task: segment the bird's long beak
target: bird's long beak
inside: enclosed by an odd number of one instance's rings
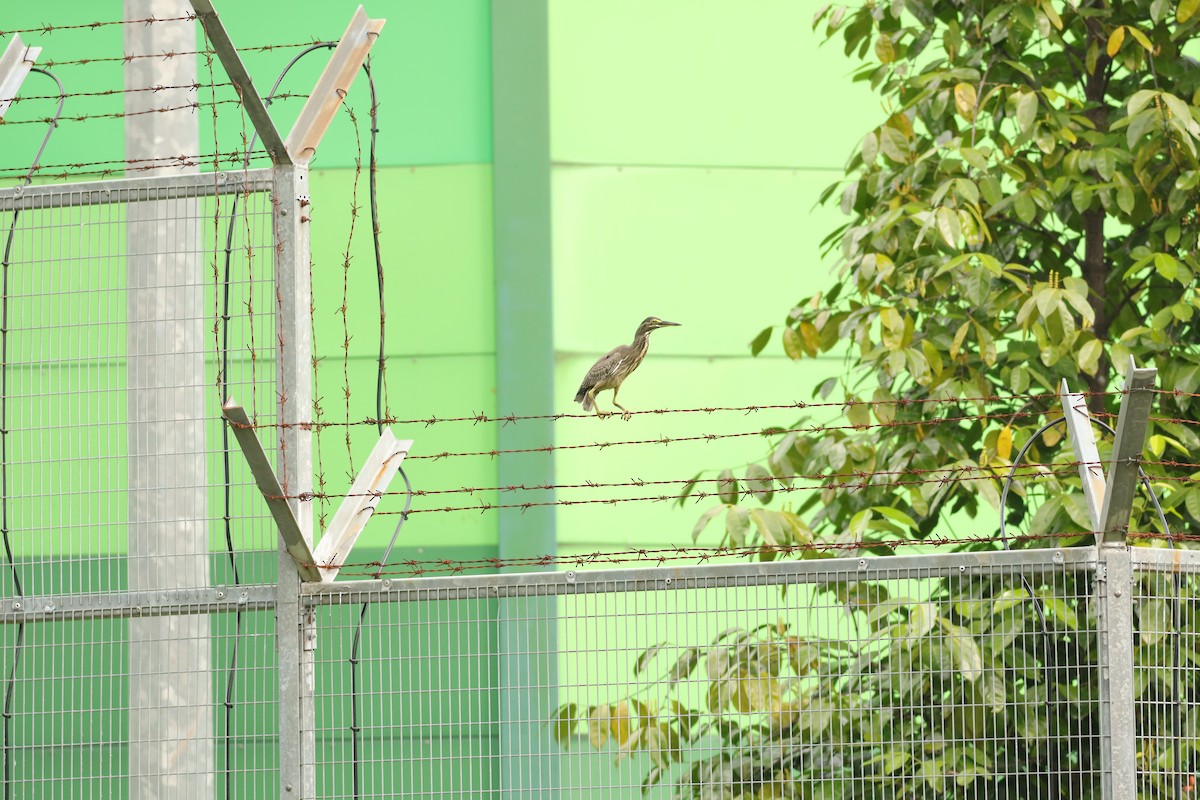
[[[676,326],[680,326],[680,323],[665,321],[660,321],[658,327]]]

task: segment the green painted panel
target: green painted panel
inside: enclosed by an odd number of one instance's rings
[[[491,167],[487,165],[382,169],[377,180],[387,317],[387,351],[396,356],[493,353],[495,346]],[[345,339],[340,308],[346,296],[351,356],[375,359],[378,354],[378,299],[377,276],[370,222],[368,176],[364,171],[358,178],[355,196],[355,170],[314,170],[311,181],[313,202],[312,245],[317,353],[329,359],[341,358]],[[352,223],[354,227],[348,272],[345,253]],[[359,208],[357,219],[352,218],[353,207]]]
[[[615,416],[604,419],[564,419],[557,422],[556,439],[562,445],[671,439],[711,435],[748,434],[722,439],[561,450],[558,455],[557,481],[561,484],[616,483],[635,481],[676,481],[672,484],[561,490],[560,501],[675,496],[687,480],[706,469],[713,478],[720,469],[762,458],[768,451],[767,441],[756,433],[765,427],[794,425],[800,417],[799,411],[777,410],[754,413],[730,412],[634,416],[627,422]],[[838,372],[840,362],[828,360],[792,362],[783,357],[712,359],[668,356],[651,352],[620,394],[621,403],[631,410],[782,404],[814,399],[813,387],[821,377]],[[687,544],[692,527],[702,511],[714,504],[714,500],[690,500],[681,508],[672,502],[632,501],[609,504],[564,505],[556,509],[560,548],[565,552],[589,552]],[[579,413],[580,407],[570,402],[579,382],[597,354],[560,356],[556,372],[556,411]],[[703,545],[717,546],[721,535],[716,522],[700,540]],[[610,393],[600,394],[601,407],[611,410]]]
[[[764,326],[783,320],[790,306],[827,280],[817,245],[842,219],[837,208],[812,208],[823,188],[835,179],[834,173],[777,170],[626,169],[602,167],[561,167],[554,169],[554,289],[556,344],[561,352],[602,352],[631,340],[638,323],[651,314],[685,325],[653,334],[652,352],[711,356],[748,354],[747,345]]]
[[[753,2],[673,0],[582,3],[575,0],[553,0],[550,4],[552,151],[555,161],[636,164],[680,164],[825,167],[841,166],[850,147],[879,120],[878,105],[864,85],[850,82],[851,63],[836,46],[820,47],[820,38],[809,29],[816,3],[775,0]]]
[[[380,163],[384,165],[488,163],[491,159],[491,123],[490,6],[486,0],[453,0],[437,3],[413,3],[400,0],[376,0],[364,4],[370,16],[389,19],[372,54],[380,107]],[[275,4],[227,2],[216,3],[235,46],[244,49],[244,61],[260,93],[267,94],[280,71],[302,48],[295,46],[250,53],[249,48],[337,39],[344,31],[357,3],[310,4],[294,14]],[[52,139],[42,163],[57,164],[120,160],[124,151],[122,118],[64,122]],[[28,44],[44,47],[40,62],[117,58],[123,53],[122,26],[107,26],[21,35]],[[121,18],[121,3],[57,0],[51,10],[36,4],[7,4],[3,21],[4,30],[76,25]],[[307,56],[290,72],[280,91],[300,97],[281,97],[272,110],[277,126],[285,136],[332,51],[321,49]],[[124,84],[120,60],[54,66],[70,94],[120,90]],[[346,114],[338,114],[313,166],[335,167],[352,165],[358,150],[354,128]],[[27,165],[45,129],[40,125],[16,125],[3,129],[0,170]],[[217,122],[220,153],[241,148],[243,132],[254,132],[233,104],[220,106]],[[68,98],[65,116],[120,114],[123,98],[118,94]],[[366,82],[359,77],[349,97],[358,117],[358,135],[365,155],[369,130],[369,95]],[[18,102],[7,117],[15,121],[49,117],[54,108],[51,99]],[[206,109],[196,117],[205,153],[212,153],[213,115]],[[22,94],[51,95],[55,89],[47,78],[31,75]],[[202,59],[198,65],[199,101],[206,102],[213,96],[207,67]],[[236,99],[230,87],[217,87],[218,100]],[[213,79],[219,84],[227,81],[218,62]],[[8,38],[0,33],[0,49]]]

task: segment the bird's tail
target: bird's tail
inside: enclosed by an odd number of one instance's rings
[[[584,411],[591,411],[593,406],[591,398],[589,397],[585,387],[581,387],[577,393],[574,399],[575,402],[582,402]]]

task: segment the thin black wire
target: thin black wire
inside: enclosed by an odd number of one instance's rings
[[[377,165],[376,150],[378,127],[378,104],[369,55],[363,66],[368,82],[371,103],[370,110],[369,168],[370,208],[379,298],[379,358],[377,371],[376,406],[377,430],[383,432],[383,406],[386,320],[383,269],[380,245],[380,230],[377,199]],[[369,606],[369,602],[363,602],[353,638],[349,662],[351,666],[351,720],[353,797],[357,800],[361,797],[361,768],[358,677],[359,653],[362,631]],[[407,520],[414,495],[411,482],[402,465],[398,470],[406,486],[405,506],[394,529],[374,577],[378,579],[385,569],[402,527]]]
[[[17,597],[24,596],[18,570],[13,557],[8,520],[8,462],[7,441],[8,427],[7,408],[8,388],[9,272],[12,248],[20,210],[14,208],[0,268],[2,272],[2,294],[0,314],[0,527],[5,555],[14,585],[14,592]],[[24,622],[18,622],[12,663],[6,682],[3,710],[3,775],[5,800],[11,798],[12,745],[9,737],[16,677],[23,651],[25,628]],[[55,113],[49,121],[48,128],[21,186],[30,185],[49,140],[56,129],[65,104],[66,92],[62,81],[47,69],[35,66],[30,70],[52,79],[58,87],[58,102]]]
[[[234,699],[243,613],[240,607],[235,613],[235,627],[231,645],[230,661],[227,673],[224,703],[224,730],[222,736],[225,756],[224,769],[225,796],[227,800],[233,797],[232,742]],[[221,358],[218,387],[222,402],[226,400],[226,389],[228,372],[231,272],[234,229],[238,218],[238,195],[234,193],[225,242],[224,259]],[[228,558],[235,586],[240,585],[240,576],[235,554],[232,532],[232,498],[231,451],[229,437],[229,424],[227,420],[222,427],[222,446],[224,477],[224,532]],[[269,106],[286,75],[299,60],[318,49],[336,47],[336,42],[322,42],[310,45],[290,60],[280,73],[264,100],[264,106]],[[248,168],[251,154],[259,136],[256,130],[246,147],[242,169]]]

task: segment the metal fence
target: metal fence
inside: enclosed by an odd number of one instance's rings
[[[301,168],[0,190],[0,214],[13,215],[13,244],[3,265],[0,516],[6,563],[0,582],[3,797],[381,797],[988,798],[1186,797],[1196,772],[1197,554],[1111,542],[1086,548],[810,560],[712,566],[336,582],[304,581],[216,408],[230,394],[242,401],[297,495],[310,485],[305,429],[309,362],[306,234],[293,210],[307,205]]]

